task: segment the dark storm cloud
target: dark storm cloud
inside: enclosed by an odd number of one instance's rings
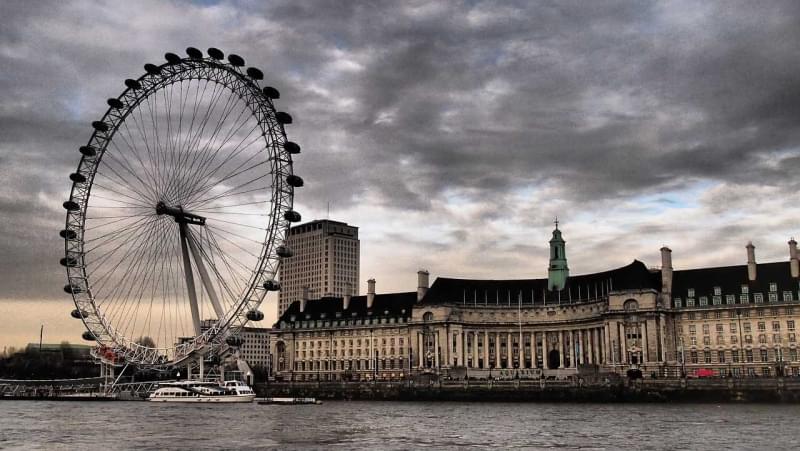
[[[800,7],[797,2],[558,2],[297,2],[144,3],[131,6],[113,3],[20,2],[0,4],[0,175],[13,182],[0,192],[4,260],[30,263],[3,267],[4,284],[34,284],[34,266],[57,262],[58,242],[40,240],[30,249],[7,240],[12,237],[55,236],[61,218],[60,203],[68,194],[67,175],[78,161],[75,149],[89,137],[89,123],[103,113],[104,100],[122,90],[122,79],[137,75],[145,62],[158,62],[165,51],[179,51],[190,45],[235,51],[262,69],[283,94],[278,106],[296,117],[289,135],[304,147],[295,168],[308,181],[297,202],[321,212],[329,201],[339,210],[365,203],[398,212],[439,212],[451,196],[486,205],[467,212],[457,221],[443,215],[429,220],[447,222],[455,242],[480,239],[472,248],[539,249],[513,240],[513,234],[498,229],[483,237],[468,227],[502,220],[546,226],[558,212],[583,211],[703,180],[776,186],[775,197],[795,192],[797,183],[788,181],[800,168],[800,53]],[[548,188],[549,197],[515,197],[515,193]],[[640,233],[655,233],[666,228],[642,223]],[[747,192],[717,199],[735,205]],[[453,244],[419,243],[437,248]],[[612,238],[594,248],[614,245]],[[732,231],[715,229],[716,237]]]

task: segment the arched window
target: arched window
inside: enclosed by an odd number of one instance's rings
[[[623,305],[623,309],[626,311],[634,311],[638,310],[639,306],[637,301],[633,299],[630,299],[625,301]]]

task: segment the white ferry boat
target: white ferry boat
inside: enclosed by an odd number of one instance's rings
[[[253,401],[255,397],[254,391],[246,384],[240,381],[227,381],[223,384],[216,382],[192,381],[179,381],[159,384],[159,388],[149,395],[147,401],[158,402],[187,402],[210,403],[248,403]]]

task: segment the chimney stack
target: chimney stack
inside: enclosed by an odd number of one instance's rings
[[[308,286],[304,286],[303,289],[302,299],[300,301],[300,313],[304,312],[306,305],[306,304],[309,299],[309,291],[310,291]]]
[[[349,283],[347,283],[346,293],[343,298],[343,310],[348,310],[351,299],[352,285]]]
[[[794,279],[800,277],[800,264],[798,260],[798,254],[797,243],[792,237],[789,242],[790,260],[790,265],[791,275]]]
[[[421,270],[417,271],[418,279],[417,302],[421,301],[427,292],[429,287],[429,272],[426,270]]]
[[[375,295],[375,280],[376,279],[372,278],[367,281],[368,285],[367,300],[367,309],[371,309],[374,301]]]
[[[748,280],[752,282],[756,280],[756,271],[755,250],[755,246],[749,241],[746,247],[747,251],[747,258]]]
[[[667,296],[667,300],[671,299],[673,276],[673,269],[672,264],[671,249],[665,246],[660,249],[662,262],[661,266],[662,286],[662,292]]]

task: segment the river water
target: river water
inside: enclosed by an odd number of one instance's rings
[[[614,450],[618,449],[709,450],[732,449],[798,449],[800,445],[800,405],[726,404],[561,404],[356,402],[330,401],[320,405],[295,406],[158,404],[143,402],[86,402],[8,401],[0,401],[0,449],[386,449],[457,449],[461,448]]]

